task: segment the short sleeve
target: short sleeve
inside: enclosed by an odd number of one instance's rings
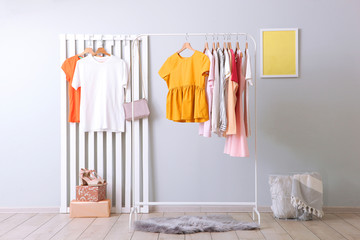
[[[246,64],[246,74],[245,78],[246,80],[251,79],[252,79],[251,68],[251,63],[250,56],[248,52],[248,50],[246,50],[247,61]]]
[[[202,61],[202,66],[201,71],[202,75],[206,76],[209,75],[210,66],[210,62],[209,58],[205,55],[204,54]]]
[[[171,61],[171,57],[169,57],[165,62],[160,69],[158,73],[159,73],[160,77],[163,78],[168,84],[168,82],[170,78],[170,73],[172,66]]]
[[[127,88],[129,79],[128,72],[128,70],[127,65],[125,61],[122,61],[122,65],[121,80],[121,84],[123,88]]]
[[[76,90],[80,87],[81,87],[80,71],[79,62],[78,60],[78,63],[76,65],[73,78],[72,83],[72,87]]]
[[[64,72],[66,76],[66,79],[69,83],[71,79],[71,69],[69,61],[69,59],[66,59],[63,63],[61,67],[61,68]]]

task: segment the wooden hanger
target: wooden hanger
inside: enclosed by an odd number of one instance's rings
[[[101,54],[110,56],[110,54],[106,52],[106,51],[103,47],[99,47],[95,53],[96,57],[97,56]]]
[[[229,50],[232,49],[231,42],[228,42],[228,48]]]
[[[246,42],[245,48],[248,49],[248,42]]]
[[[208,43],[207,38],[207,33],[205,36],[205,44],[203,52],[204,53],[207,51],[205,50],[209,50],[210,52]]]
[[[224,50],[228,49],[227,48],[226,38],[224,34],[223,38],[224,36],[223,49]]]
[[[82,53],[78,54],[78,56],[82,56],[82,57],[86,55],[84,54],[88,54],[88,53],[92,55],[93,57],[95,54],[95,53],[92,48],[88,47],[90,48],[86,48]]]
[[[237,36],[236,49],[236,51],[240,51],[240,57],[242,58],[243,57],[243,53],[241,52],[240,45],[238,38],[238,34]]]
[[[189,42],[185,42],[181,49],[178,51],[176,52],[179,53],[180,53],[186,49],[188,49],[194,51],[196,50],[192,48]]]
[[[212,52],[216,51],[215,37],[215,34],[213,34],[213,39],[212,48]]]
[[[180,53],[186,49],[188,49],[194,51],[196,50],[194,49],[193,49],[188,41],[188,34],[186,34],[186,41],[183,45],[181,49],[178,51],[176,52],[179,53]]]
[[[236,51],[240,51],[240,57],[243,57],[243,53],[241,51],[240,46],[238,40],[236,43]]]
[[[207,50],[211,51],[209,49],[208,42],[205,42],[204,51],[203,50],[204,54],[206,50]]]

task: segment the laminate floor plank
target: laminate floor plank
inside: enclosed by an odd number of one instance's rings
[[[297,240],[320,240],[319,238],[304,225],[303,226],[302,221],[290,220],[284,220],[276,219],[276,220],[282,227],[288,233],[292,239]],[[311,220],[314,221],[320,221],[318,220]]]
[[[68,216],[70,215],[68,214],[57,214],[57,215],[44,224],[25,238],[27,240],[49,239],[52,237],[71,221],[74,220]]]
[[[86,230],[82,233],[78,239],[81,240],[89,240],[93,239],[95,240],[100,239],[104,239],[105,237],[118,219],[120,215],[119,214],[115,214],[107,218],[96,218]]]
[[[18,213],[20,214],[15,214],[8,218],[4,220],[0,223],[0,237],[23,223],[37,214],[35,213]]]
[[[240,239],[249,240],[261,239],[265,239],[264,235],[262,234],[260,229],[258,230],[242,230],[236,231],[236,233],[239,238]],[[229,213],[234,219],[245,222],[253,222],[252,218],[250,217],[248,213]]]
[[[130,240],[133,235],[133,230],[129,229],[129,214],[121,214],[117,220],[107,234],[104,239],[107,240],[120,240],[118,239],[125,240]]]
[[[159,237],[159,233],[153,233],[147,232],[135,231],[131,240],[157,240]],[[163,213],[157,212],[156,213],[142,214],[140,220],[143,220],[156,217],[162,217],[163,215]]]
[[[340,234],[321,220],[313,220],[311,221],[304,221],[303,224],[305,226],[320,239],[323,240],[342,240],[346,239],[345,237]]]
[[[55,217],[56,214],[51,213],[39,213],[29,219],[16,227],[10,231],[0,237],[1,240],[19,239],[23,239],[36,230],[51,219],[51,218]]]
[[[360,230],[360,215],[354,214],[347,214],[343,213],[345,214],[336,214],[337,216],[341,218],[346,222],[352,225],[358,229]]]
[[[0,223],[10,217],[16,214],[14,213],[0,213]]]
[[[269,213],[261,213],[261,227],[260,232],[264,235],[265,239],[274,240],[290,240],[292,239],[288,233],[282,228],[280,224],[276,222],[275,218]],[[250,212],[249,215],[250,217]]]
[[[50,239],[55,240],[61,240],[65,239],[68,240],[77,239],[90,225],[95,219],[96,218],[75,218],[65,226]]]
[[[339,217],[334,214],[325,214],[325,215],[322,220],[324,222],[343,236],[347,239],[352,240],[360,240],[360,230],[355,227],[347,222],[343,219]]]

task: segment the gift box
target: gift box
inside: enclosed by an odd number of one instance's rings
[[[98,186],[86,186],[84,185],[76,186],[76,201],[84,201],[95,202],[100,201],[106,199],[106,182],[104,185]]]
[[[106,199],[98,202],[86,202],[73,200],[70,204],[70,216],[71,218],[102,217],[109,217],[110,215],[111,207],[111,203],[110,199]]]

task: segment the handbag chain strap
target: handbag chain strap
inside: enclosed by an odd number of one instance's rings
[[[139,85],[142,91],[142,97],[138,98],[140,99],[143,98],[147,99],[146,95],[144,83],[143,79],[143,75],[141,69],[140,47],[140,43],[139,40],[136,40],[134,44],[134,49],[131,49],[132,56],[130,62],[129,71],[131,71],[131,82],[132,98],[130,101],[131,103],[134,96],[134,78],[135,73],[134,69],[135,57],[135,52],[136,52],[138,63],[139,69],[138,67],[139,72],[139,82],[140,80],[141,77],[141,84],[139,83]],[[125,103],[126,101],[126,95],[127,91],[125,89]],[[132,45],[131,43],[130,46]]]

